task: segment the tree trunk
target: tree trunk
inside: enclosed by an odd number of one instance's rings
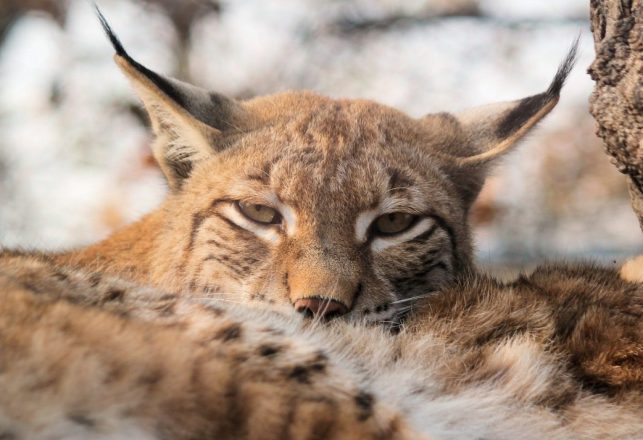
[[[602,138],[607,153],[618,170],[627,176],[632,205],[643,230],[643,8],[640,0],[590,0],[591,28],[595,43],[596,57],[589,70],[590,75],[596,83],[590,99],[590,110],[598,124],[597,134]]]

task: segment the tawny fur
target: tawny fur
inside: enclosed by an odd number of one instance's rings
[[[0,439],[284,439],[300,439],[637,438],[643,430],[642,367],[642,285],[623,280],[617,272],[590,266],[547,266],[506,285],[474,273],[467,213],[484,180],[488,165],[507,151],[553,107],[574,58],[572,50],[546,93],[457,115],[436,114],[417,119],[370,101],[332,99],[305,92],[290,92],[240,102],[159,76],[134,61],[102,20],[117,52],[116,61],[133,83],[150,115],[155,134],[154,154],[166,176],[171,193],[158,209],[97,245],[58,254],[3,251],[0,260]],[[329,322],[301,317],[292,306],[302,299],[342,303],[344,315]],[[397,212],[417,216],[417,221],[395,236],[372,233],[377,217]],[[280,213],[280,223],[258,224],[241,214],[239,202],[261,205]]]
[[[0,381],[0,434],[13,439],[98,438],[238,438],[261,439],[302,438],[593,438],[636,439],[643,428],[643,346],[643,285],[624,282],[616,272],[589,265],[544,267],[507,285],[482,276],[469,276],[439,294],[418,300],[403,329],[396,335],[376,327],[337,321],[327,325],[276,312],[232,305],[215,294],[195,296],[169,294],[110,277],[63,268],[44,256],[5,253],[1,260],[0,344],[3,348]]]

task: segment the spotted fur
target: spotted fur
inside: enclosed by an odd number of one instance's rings
[[[643,428],[643,285],[624,281],[617,272],[593,266],[545,266],[508,284],[479,275],[465,276],[449,288],[413,302],[413,311],[399,332],[337,320],[329,324],[306,320],[295,314],[236,305],[216,294],[178,295],[136,285],[117,278],[61,267],[46,255],[3,254],[0,258],[0,348],[0,435],[10,439],[132,438],[151,439],[284,439],[404,439],[531,438],[636,439]]]
[[[492,162],[506,152],[552,109],[575,57],[573,48],[546,92],[525,99],[455,114],[436,114],[417,119],[370,101],[325,98],[309,92],[289,92],[241,102],[160,76],[133,60],[102,18],[120,66],[133,83],[149,113],[156,136],[153,152],[167,179],[171,194],[157,210],[98,244],[58,254],[0,251],[0,439],[334,439],[603,438],[635,439],[642,431],[642,285],[624,280],[615,272],[591,266],[551,266],[507,284],[473,273],[467,213]],[[394,236],[372,234],[378,215],[400,211],[417,216],[407,229]],[[301,299],[343,311],[344,316],[331,322],[304,318],[292,309]],[[240,202],[264,205],[280,213],[280,224],[257,225],[239,211]],[[635,281],[631,266],[623,275]]]

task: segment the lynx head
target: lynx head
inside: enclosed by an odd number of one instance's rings
[[[483,184],[489,167],[512,147],[556,105],[561,87],[574,62],[574,46],[546,92],[519,100],[491,105],[457,114],[439,113],[415,119],[391,108],[366,100],[331,99],[308,92],[289,92],[242,101],[236,100],[156,74],[131,58],[102,18],[103,24],[116,50],[115,60],[134,86],[149,113],[156,138],[152,151],[168,181],[170,194],[162,207],[165,221],[153,240],[158,261],[156,277],[179,289],[222,292],[236,302],[264,301],[285,306],[307,315],[327,318],[344,315],[352,319],[386,320],[403,310],[407,299],[432,292],[472,265],[468,212]]]

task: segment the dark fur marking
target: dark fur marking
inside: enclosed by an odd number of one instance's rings
[[[260,355],[260,356],[267,357],[273,357],[279,353],[281,349],[277,346],[271,345],[261,345],[258,350]]]
[[[324,372],[326,369],[328,361],[328,356],[321,350],[317,352],[315,357],[309,365],[310,369],[315,372]]]
[[[475,340],[474,345],[479,346],[494,342],[496,342],[501,339],[509,338],[516,335],[528,332],[529,328],[528,324],[520,321],[510,319],[506,319],[500,322],[489,331],[478,336]]]
[[[98,286],[100,283],[102,279],[102,275],[99,273],[93,273],[89,278],[89,282],[91,287],[93,288]]]
[[[125,368],[121,365],[112,365],[108,371],[105,375],[103,379],[103,383],[108,385],[117,381],[121,379],[126,372]]]
[[[313,419],[309,431],[310,436],[307,437],[306,440],[323,440],[331,438],[331,434],[334,429],[335,416],[333,420],[330,424],[325,418]],[[333,412],[334,417],[337,412]],[[336,405],[332,405],[333,407]]]
[[[288,377],[295,380],[300,383],[305,384],[310,384],[310,373],[309,369],[302,365],[298,365],[293,367],[291,371],[289,372]]]
[[[223,316],[225,313],[222,309],[216,306],[209,304],[204,305],[204,306],[207,311],[215,316]]]
[[[55,375],[52,375],[47,378],[43,380],[37,381],[29,386],[28,391],[35,392],[43,390],[54,387],[60,382],[60,378]],[[68,333],[68,331],[66,332],[63,333]]]
[[[355,304],[361,295],[363,291],[363,283],[361,282],[359,282],[356,289],[355,293],[353,297],[353,304]]]
[[[539,403],[550,408],[554,411],[561,412],[565,411],[568,407],[576,402],[578,397],[578,389],[569,389],[565,387],[561,390],[555,388],[550,390],[551,394],[548,393],[547,397],[543,401]],[[557,385],[553,385],[553,387],[557,387]]]
[[[459,268],[461,263],[460,263],[458,254],[457,253],[457,243],[454,231],[444,218],[436,214],[432,213],[427,216],[432,218],[438,225],[441,228],[446,232],[449,238],[451,247],[451,255],[453,259],[454,265],[455,268]]]
[[[113,289],[108,290],[105,296],[105,301],[123,301],[125,295],[125,291],[121,289],[115,288],[111,288]]]
[[[220,286],[216,285],[206,285],[202,287],[203,292],[206,293],[216,293],[220,291]]]
[[[397,289],[415,287],[422,284],[424,282],[427,275],[436,269],[440,269],[449,272],[448,267],[442,260],[437,262],[432,262],[428,265],[423,267],[418,271],[407,275],[402,277],[398,277],[391,280],[391,282],[395,285]]]
[[[179,190],[181,186],[181,181],[188,178],[192,172],[193,166],[192,162],[186,158],[182,158],[170,159],[166,157],[165,162],[172,171],[176,179],[178,184]]]
[[[388,185],[387,192],[391,194],[402,192],[407,189],[413,185],[412,179],[405,175],[404,173],[397,169],[391,168],[387,170],[390,175]]]
[[[164,377],[164,372],[160,369],[155,369],[145,373],[138,378],[137,383],[150,389],[155,387]]]
[[[413,395],[420,395],[426,392],[427,390],[427,388],[423,386],[416,386],[411,392],[410,394]]]
[[[358,421],[362,422],[368,419],[373,415],[373,411],[374,399],[373,395],[365,391],[361,391],[355,396],[354,401],[358,408]]]
[[[577,325],[587,312],[592,303],[585,297],[581,295],[577,295],[571,294],[557,307],[558,311],[555,318],[556,320],[555,334],[558,340],[563,342],[572,336]]]
[[[18,439],[17,435],[13,432],[9,431],[1,431],[0,434],[0,440],[16,440]]]
[[[190,251],[193,249],[196,238],[198,231],[203,223],[207,216],[202,212],[198,212],[192,215],[192,222],[191,226],[189,239],[186,251]]]
[[[162,303],[154,308],[155,310],[159,312],[161,316],[172,316],[174,313],[174,309],[176,305],[176,302],[165,302],[167,303]]]
[[[266,300],[265,294],[257,293],[255,294],[251,294],[250,297],[251,300],[264,301]]]
[[[263,332],[277,336],[281,336],[285,335],[285,332],[283,330],[276,328],[271,327],[267,327],[260,330]]]
[[[224,420],[225,422],[222,430],[226,433],[225,437],[232,438],[241,438],[243,433],[247,430],[247,424],[249,419],[247,416],[243,399],[243,395],[239,389],[239,380],[233,372],[227,385],[224,395],[225,400],[228,404]],[[223,438],[225,435],[216,435],[212,438]]]
[[[208,254],[203,260],[203,262],[210,261],[215,261],[219,263],[228,268],[238,276],[243,276],[244,273],[238,266],[235,262],[230,262],[230,258],[225,255],[220,255]]]
[[[383,303],[385,304],[381,304],[375,307],[375,313],[380,313],[388,310],[389,308],[389,303]]]
[[[26,280],[20,280],[20,285],[25,289],[38,294],[43,294],[44,290],[42,289],[37,285],[30,281]]]
[[[423,243],[425,242],[434,234],[438,227],[438,223],[434,223],[428,230],[408,241],[407,243]]]
[[[225,249],[231,251],[238,252],[238,249],[232,247],[224,242],[223,243],[217,240],[213,239],[208,239],[206,242],[207,244],[215,246],[219,248]]]
[[[256,174],[248,174],[246,177],[247,179],[257,181],[265,185],[269,185],[270,181],[270,175],[266,172],[264,170],[264,172]]]
[[[53,273],[53,277],[58,280],[62,281],[66,281],[69,277],[64,273],[60,271],[56,271]]]
[[[214,339],[224,341],[222,342],[227,342],[235,340],[240,339],[242,334],[242,329],[239,324],[235,323],[228,326],[218,331],[214,337]]]
[[[66,416],[69,420],[86,428],[90,428],[91,429],[96,427],[96,421],[86,415],[78,413],[73,413]]]

